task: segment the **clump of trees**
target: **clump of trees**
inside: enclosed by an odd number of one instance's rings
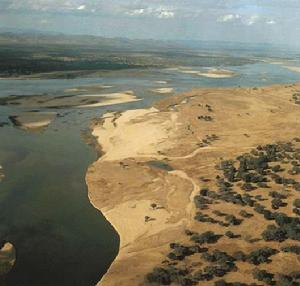
[[[274,274],[271,273],[264,270],[255,269],[252,273],[253,277],[257,280],[266,283],[268,285],[274,285],[276,284],[274,280]]]
[[[210,217],[207,215],[200,212],[197,212],[197,213],[194,218],[196,220],[200,222],[205,222],[215,224],[219,223],[219,221],[215,220],[216,219]]]
[[[274,225],[268,225],[266,230],[262,233],[262,236],[265,241],[275,241],[282,242],[286,240],[287,239],[287,235],[286,231],[285,231],[279,227],[278,227]]]
[[[280,208],[280,207],[284,207],[287,206],[287,203],[283,202],[280,198],[274,198],[271,202],[272,209],[276,210]]]
[[[255,265],[258,265],[262,263],[268,262],[272,261],[269,258],[274,255],[278,253],[279,252],[275,249],[269,248],[270,247],[265,247],[253,251],[249,254],[247,256],[246,261]]]
[[[195,285],[195,281],[194,281],[189,277],[189,273],[187,269],[183,269],[177,268],[174,266],[169,266],[165,268],[159,267],[154,268],[152,272],[146,275],[146,280],[150,283],[155,283],[161,285],[169,285],[174,282],[183,286],[190,286]]]
[[[241,187],[241,189],[247,192],[250,192],[258,188],[254,186],[250,183],[244,183]]]
[[[218,242],[218,240],[224,235],[215,234],[215,233],[211,231],[208,231],[201,234],[196,234],[192,235],[191,240],[201,245],[201,244],[205,244],[205,243],[209,244],[213,244]]]
[[[153,270],[151,273],[147,274],[146,279],[151,283],[156,283],[162,285],[170,285],[172,281],[170,275],[169,271],[166,269],[157,267],[153,269]]]
[[[213,210],[213,214],[215,214],[217,216],[223,217],[227,215],[227,214],[222,212],[218,210]]]
[[[200,193],[200,194],[194,197],[194,202],[196,207],[200,209],[207,209],[208,205],[208,204],[212,204],[213,202],[212,200],[207,198]]]
[[[300,275],[298,278],[296,273],[296,275],[292,273],[292,274],[287,275],[285,274],[279,274],[278,276],[276,285],[281,286],[298,286],[300,285],[299,281]]]
[[[283,247],[280,249],[284,252],[287,252],[294,253],[298,255],[300,255],[300,246],[298,245],[290,245],[292,246]]]
[[[277,241],[281,242],[287,239],[287,238],[300,241],[300,218],[290,217],[283,213],[274,213],[275,223],[276,221],[277,226],[275,225],[269,225],[265,231],[262,234],[263,239],[267,241]]]
[[[270,193],[269,191],[269,196],[273,198],[282,199],[286,199],[287,197],[287,196],[276,191],[271,191]]]
[[[232,233],[234,232],[228,231],[224,234],[229,238],[232,239],[239,238],[242,236],[238,234],[236,234]]]
[[[197,245],[191,246],[187,246],[181,245],[177,243],[172,243],[171,242],[170,247],[173,250],[167,256],[169,259],[174,260],[183,260],[186,256],[190,256],[196,253],[200,253],[204,251],[207,251],[207,249],[203,248],[201,248]]]
[[[203,120],[208,122],[213,121],[213,118],[211,116],[207,115],[203,116],[205,115],[200,115],[202,116],[198,116],[199,121],[200,120]]]
[[[234,225],[236,226],[241,224],[243,221],[243,219],[240,219],[236,217],[233,215],[227,215],[226,214],[225,219],[229,224]]]

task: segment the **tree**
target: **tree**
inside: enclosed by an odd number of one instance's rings
[[[266,284],[270,285],[274,285],[275,283],[275,281],[273,281],[274,277],[274,274],[268,272],[264,270],[255,269],[252,274],[253,274],[253,277],[259,281],[265,282]]]
[[[269,257],[273,256],[274,254],[278,253],[278,251],[274,249],[267,247],[263,247],[265,248],[258,249],[254,251],[251,252],[247,257],[247,261],[255,265],[258,265],[265,262],[270,262]]]
[[[152,273],[147,274],[146,279],[151,283],[157,283],[163,285],[170,285],[171,283],[170,275],[169,275],[168,271],[162,268],[154,268]]]
[[[274,225],[268,225],[266,230],[262,233],[262,236],[265,241],[277,241],[281,242],[287,239],[287,232],[283,229],[279,228],[281,227],[277,227]]]

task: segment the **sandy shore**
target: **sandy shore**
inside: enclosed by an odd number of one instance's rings
[[[195,210],[193,199],[203,185],[201,177],[215,178],[216,174],[215,166],[221,158],[230,158],[249,151],[258,145],[290,140],[299,135],[300,125],[300,108],[292,100],[293,94],[300,91],[300,85],[275,85],[270,87],[256,88],[211,88],[199,89],[163,100],[150,109],[133,110],[107,115],[93,125],[93,133],[102,149],[104,155],[89,168],[86,177],[89,197],[92,204],[102,212],[120,235],[121,242],[119,255],[99,284],[99,286],[121,286],[148,285],[144,276],[162,262],[170,251],[169,244],[173,241],[187,243],[186,229],[207,230],[206,225],[198,224],[194,221]],[[251,236],[259,221],[251,220],[242,231],[244,237]],[[171,166],[172,171],[149,164],[149,161],[163,162]],[[248,279],[247,268],[231,278]],[[234,248],[250,248],[242,240],[235,243]],[[225,204],[223,210],[238,211],[238,207],[234,208]],[[207,142],[212,135],[217,135],[218,140]],[[230,242],[224,240],[226,245],[220,247],[231,249]],[[299,262],[292,261],[293,267],[300,267]],[[219,231],[218,226],[209,226],[215,230]],[[284,259],[280,263],[287,263]]]

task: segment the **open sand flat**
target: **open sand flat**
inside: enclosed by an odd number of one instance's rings
[[[150,285],[145,276],[155,267],[166,267],[174,262],[177,267],[188,267],[191,277],[208,263],[195,254],[182,260],[171,260],[166,256],[171,250],[169,244],[174,242],[186,245],[193,245],[186,231],[191,229],[194,234],[212,230],[224,237],[215,244],[207,245],[210,252],[217,248],[230,254],[240,249],[248,253],[266,245],[278,249],[292,242],[266,242],[260,238],[261,232],[271,223],[255,212],[252,218],[245,219],[241,225],[230,225],[226,227],[213,223],[200,222],[194,219],[197,210],[193,201],[201,188],[216,189],[216,175],[223,176],[221,171],[215,168],[222,160],[235,158],[261,145],[284,141],[292,142],[295,137],[300,136],[300,108],[293,100],[293,94],[300,92],[300,85],[275,85],[261,88],[208,88],[198,89],[158,102],[153,108],[106,114],[102,119],[93,122],[93,133],[102,149],[103,156],[89,168],[86,178],[90,200],[94,206],[100,210],[112,224],[120,235],[121,242],[119,254],[107,273],[98,284],[102,286],[127,286]],[[263,270],[283,272],[300,270],[300,263],[295,256],[280,252],[272,257],[272,263],[264,264]],[[253,208],[216,200],[209,208],[201,210],[205,215],[218,219],[215,211],[223,212],[240,218],[239,213],[241,209],[253,214]],[[252,278],[253,265],[245,262],[236,262],[237,272],[231,272],[222,277],[228,282],[255,283],[267,285]],[[281,209],[291,216],[293,201],[296,197],[291,188],[286,207]],[[252,195],[266,197],[261,203],[268,207],[269,201],[266,189],[257,188]],[[231,239],[224,234],[228,230],[239,234],[239,238]],[[282,187],[270,181],[270,189],[280,191]],[[212,286],[217,279],[213,279],[199,283]],[[240,182],[234,184],[233,190],[240,193]],[[300,181],[300,175],[296,175],[292,178]],[[289,165],[285,165],[286,173]]]
[[[295,72],[300,73],[300,67],[294,66],[283,66],[286,68],[290,70],[290,71],[294,71]]]
[[[65,90],[66,93],[74,93],[74,92],[78,93],[95,92],[95,91],[97,92],[102,89],[109,89],[113,87],[114,86],[101,84],[96,84],[94,85],[90,85],[82,86],[74,88],[70,88]]]
[[[160,94],[169,94],[174,92],[174,88],[156,88],[158,89],[153,89],[152,92]]]
[[[102,94],[99,89],[96,94],[96,89],[93,85],[90,90],[87,88],[85,92],[79,89],[75,91],[75,89],[72,91],[76,94],[63,94],[59,96],[49,95],[13,95],[6,97],[2,97],[0,100],[0,105],[4,105],[17,107],[24,108],[57,108],[55,109],[64,108],[89,108],[102,106],[106,106],[124,103],[128,102],[132,102],[140,100],[135,95],[133,91],[125,91],[114,93],[108,93]]]
[[[204,77],[219,79],[224,78],[230,78],[236,76],[237,74],[233,72],[228,70],[214,69],[210,69],[207,71],[203,71],[185,70],[180,70],[180,72],[188,74],[191,74]]]

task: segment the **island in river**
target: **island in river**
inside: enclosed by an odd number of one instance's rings
[[[284,280],[299,286],[300,272],[300,230],[299,225],[300,203],[299,199],[300,183],[300,106],[298,100],[300,92],[300,84],[276,85],[258,88],[208,88],[196,89],[158,102],[151,108],[104,114],[102,119],[93,121],[92,130],[104,154],[89,168],[86,177],[90,202],[103,213],[120,235],[120,248],[118,256],[98,285],[104,286],[161,285],[235,285],[284,285]]]

